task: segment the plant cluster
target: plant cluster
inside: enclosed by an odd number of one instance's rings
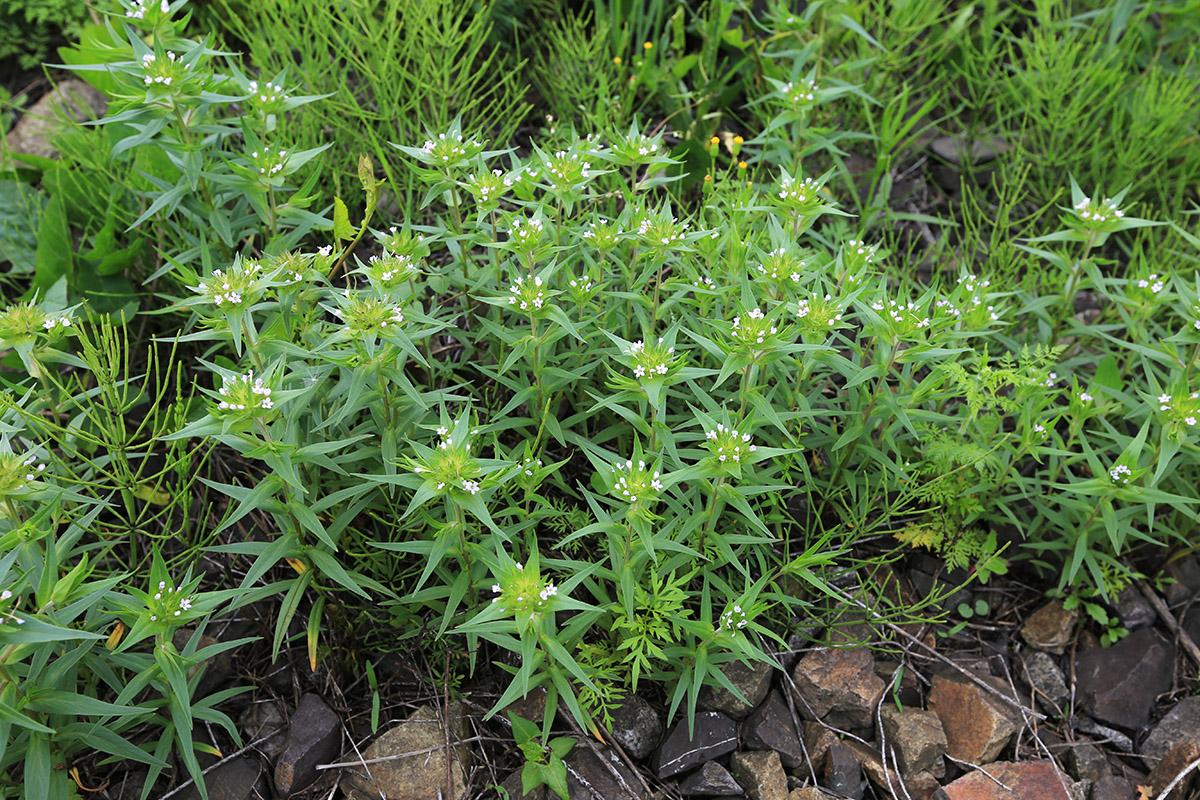
[[[720,667],[734,660],[770,660],[795,620],[846,602],[837,578],[923,547],[984,583],[1020,559],[1057,577],[1057,590],[1087,610],[1111,641],[1121,635],[1104,609],[1146,550],[1185,541],[1197,518],[1200,292],[1190,218],[1163,214],[1158,191],[1084,170],[1034,199],[999,179],[990,198],[964,191],[958,255],[931,246],[927,271],[915,270],[913,231],[938,219],[895,209],[897,167],[947,99],[913,77],[983,59],[1006,12],[984,3],[981,32],[944,2],[909,4],[885,16],[874,3],[810,3],[802,14],[774,4],[757,17],[730,1],[677,6],[599,1],[589,16],[562,10],[550,30],[561,47],[522,60],[490,41],[495,28],[522,30],[508,4],[381,3],[401,24],[383,27],[367,4],[324,9],[319,37],[285,25],[285,4],[254,22],[229,4],[229,30],[249,44],[250,63],[186,34],[188,2],[125,2],[62,57],[113,101],[99,125],[62,134],[63,163],[21,162],[0,186],[0,251],[27,292],[0,312],[0,729],[0,794],[20,785],[29,797],[70,797],[86,750],[147,764],[146,798],[173,755],[202,787],[192,730],[198,719],[238,733],[218,706],[237,690],[195,697],[204,661],[241,643],[205,639],[212,616],[263,601],[272,607],[271,657],[299,644],[313,667],[363,655],[336,651],[336,642],[382,638],[461,650],[467,672],[490,668],[504,678],[491,715],[540,686],[548,692],[543,726],[510,717],[527,764],[522,781],[564,794],[566,741],[549,730],[560,706],[585,730],[599,731],[626,692],[659,691],[671,717],[692,718],[703,686],[733,687]],[[528,110],[516,75],[527,66],[553,118],[514,141]],[[1146,53],[1113,39],[1114,60],[1132,63]],[[586,70],[561,66],[566,46],[587,55]],[[199,570],[201,555],[234,565],[220,576]],[[869,146],[872,163],[851,170],[847,155]],[[397,62],[398,36],[420,30]]]

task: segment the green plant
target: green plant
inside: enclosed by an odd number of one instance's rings
[[[508,716],[512,724],[514,738],[525,759],[525,764],[522,770],[522,794],[528,794],[539,786],[548,785],[562,800],[568,800],[568,789],[566,779],[566,767],[562,760],[577,742],[569,737],[554,737],[544,745],[538,741],[540,730],[535,723],[510,712]]]
[[[48,56],[52,45],[59,40],[72,38],[78,35],[84,23],[89,19],[87,6],[68,0],[4,0],[0,5],[0,14],[8,23],[0,29],[0,61],[13,59],[22,70],[38,67]]]

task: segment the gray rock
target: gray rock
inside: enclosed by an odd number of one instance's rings
[[[631,758],[640,760],[649,757],[661,740],[664,728],[662,719],[649,703],[638,695],[629,694],[613,713],[612,736]]]
[[[303,695],[297,708],[291,719],[285,747],[276,764],[274,779],[277,792],[284,797],[300,791],[313,783],[318,775],[316,765],[335,761],[340,752],[342,730],[339,718],[316,694],[308,693]]]
[[[748,750],[772,750],[778,753],[784,767],[788,769],[800,768],[804,762],[804,752],[790,710],[781,694],[777,691],[771,691],[767,698],[745,721],[742,726],[742,737],[744,748]]]
[[[65,120],[82,121],[102,117],[107,109],[107,101],[102,93],[84,81],[71,79],[60,82],[54,89],[29,108],[6,137],[7,146],[15,153],[27,154],[48,158],[56,157],[58,151],[49,140],[65,127]]]
[[[736,752],[731,759],[731,771],[752,800],[786,800],[788,793],[788,785],[787,778],[777,753],[770,751]]]
[[[1084,780],[1071,783],[1068,787],[1071,795],[1071,800],[1089,800],[1093,790],[1094,782],[1090,780]]]
[[[721,671],[739,691],[745,697],[747,702],[740,701],[730,690],[720,686],[706,685],[701,691],[698,701],[698,707],[703,710],[720,712],[736,720],[744,719],[757,706],[761,703],[769,689],[774,669],[770,664],[753,660],[748,666],[737,660],[728,662],[720,667]]]
[[[824,772],[825,787],[845,797],[861,800],[865,794],[865,783],[863,779],[862,766],[851,750],[839,743],[830,746]]]
[[[266,700],[261,702],[255,702],[248,706],[238,717],[237,724],[247,743],[259,742],[255,747],[270,761],[274,763],[287,745],[287,722],[285,716],[274,701]]]
[[[427,703],[417,709],[406,721],[392,727],[379,736],[362,754],[365,764],[345,770],[340,785],[342,790],[350,800],[447,800],[447,755],[444,748],[445,731],[439,709]],[[461,800],[466,797],[466,771],[470,764],[471,754],[465,745],[451,747],[451,800]],[[466,738],[466,726],[459,707],[452,705],[450,721],[451,740]],[[388,758],[404,753],[419,753],[405,758]],[[372,759],[388,759],[372,763]]]
[[[946,161],[953,163],[968,162],[972,164],[982,164],[994,160],[999,154],[1007,151],[1008,147],[1004,140],[998,137],[993,137],[982,140],[971,140],[965,137],[955,136],[944,136],[934,139],[930,144],[930,149],[938,156]]]
[[[1151,630],[1145,628],[1132,632],[1128,637],[1107,648],[1089,648],[1076,655],[1076,698],[1083,710],[1098,720],[1127,729],[1138,729],[1146,724],[1157,696],[1171,688],[1174,664],[1174,648]]]
[[[1200,697],[1193,696],[1181,699],[1162,719],[1154,728],[1139,749],[1140,754],[1156,759],[1162,759],[1173,749],[1179,745],[1191,742],[1200,744]]]
[[[709,797],[725,795],[739,795],[743,793],[743,788],[733,777],[727,769],[715,761],[708,761],[699,770],[686,777],[679,785],[678,792],[684,796],[702,796]]]
[[[547,689],[543,686],[537,686],[522,697],[515,700],[502,710],[501,714],[507,721],[509,712],[538,724],[542,724],[545,712],[547,699]]]
[[[509,800],[547,800],[547,789],[544,784],[534,787],[527,795],[522,791],[523,787],[522,770],[518,769],[513,772],[500,784],[508,794]]]
[[[895,752],[902,776],[906,778],[926,770],[936,777],[944,775],[945,767],[943,756],[946,750],[947,740],[938,716],[934,712],[912,708],[900,711],[893,705],[885,704],[881,710],[881,720],[887,743]]]
[[[1090,780],[1095,782],[1111,775],[1112,771],[1107,759],[1097,746],[1089,744],[1077,744],[1067,750],[1064,760],[1068,768],[1077,780]]]
[[[693,736],[689,738],[687,719],[681,719],[671,726],[653,759],[652,766],[657,776],[662,779],[685,773],[708,761],[718,758],[737,749],[738,743],[736,725],[730,718],[720,712],[697,712],[694,721]]]
[[[644,794],[644,790],[637,776],[627,767],[613,748],[599,745],[595,749],[587,743],[581,742],[570,751],[564,760],[567,770],[568,793],[571,800],[640,800]],[[546,800],[555,800],[558,796],[549,791]]]
[[[1034,651],[1024,654],[1022,661],[1026,677],[1032,687],[1036,690],[1035,695],[1039,705],[1049,713],[1061,713],[1065,709],[1069,694],[1062,671],[1056,663],[1054,658],[1045,652]]]
[[[1116,597],[1116,608],[1121,620],[1122,625],[1130,631],[1152,625],[1157,620],[1157,615],[1153,607],[1136,586],[1129,585]]]
[[[1170,561],[1163,571],[1163,577],[1170,580],[1164,585],[1164,596],[1169,606],[1175,606],[1185,603],[1200,594],[1200,560],[1195,555]]]
[[[264,778],[264,767],[257,758],[241,757],[220,764],[210,769],[205,775],[205,784],[208,800],[251,800],[261,797],[266,797],[268,792]],[[201,794],[194,784],[174,796],[180,800],[201,800]]]
[[[1091,800],[1134,800],[1137,794],[1134,788],[1127,779],[1115,776],[1108,776],[1094,783],[1091,794]]]

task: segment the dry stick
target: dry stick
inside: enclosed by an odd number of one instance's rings
[[[1185,767],[1180,772],[1163,791],[1159,793],[1156,800],[1165,800],[1171,792],[1186,776],[1200,765],[1200,759],[1196,759]]]
[[[1053,767],[1057,778],[1064,793],[1064,797],[1071,797],[1071,792],[1059,766],[1049,749],[1037,734],[1036,728],[1024,714],[1024,709],[1022,709],[1024,723],[1033,733],[1033,739],[1041,750],[1046,755]],[[1018,694],[1009,669],[1007,662],[1003,662],[1006,678],[1015,698]],[[1028,671],[1026,667],[1026,675],[1028,678]],[[1031,697],[1031,706],[1033,701]]]
[[[884,777],[888,784],[888,790],[894,799],[898,796],[892,784],[891,771],[888,766],[888,746],[885,729],[882,720],[882,706],[889,699],[886,690],[876,705],[875,715],[880,737],[880,748]],[[893,748],[892,761],[896,768],[896,778],[906,798],[912,800],[901,775],[898,761]],[[893,672],[889,681],[889,685],[894,687],[898,676],[903,668],[903,660]]]
[[[446,749],[446,745],[441,744],[412,751],[369,759],[361,759],[353,761],[322,764],[316,766],[317,771],[339,768],[346,768],[390,761],[438,752]],[[453,746],[482,741],[502,741],[493,737],[475,736],[455,741]]]
[[[871,614],[880,623],[922,648],[934,657],[956,670],[973,682],[980,688],[998,698],[1007,704],[1016,708],[1024,714],[1041,721],[1046,721],[1045,716],[1022,705],[1017,701],[997,690],[966,669],[927,645],[922,641],[899,626],[886,620],[883,616],[870,609],[866,605],[832,586],[828,586],[829,590],[839,596],[844,600]]]
[[[1163,600],[1142,581],[1137,581],[1136,585],[1145,598],[1151,603],[1158,615],[1171,632],[1177,639],[1193,662],[1200,668],[1200,650],[1190,636],[1179,624]]]
[[[961,765],[970,767],[982,773],[1003,789],[1012,792],[1012,789],[994,776],[981,766],[967,761],[962,761],[952,757],[944,753],[945,758]]]

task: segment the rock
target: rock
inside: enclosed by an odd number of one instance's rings
[[[946,753],[958,760],[982,765],[997,758],[1019,728],[1014,713],[999,700],[965,677],[954,673],[934,675],[928,702],[929,709],[937,714],[946,736]],[[1004,687],[998,680],[989,676],[980,676],[982,680],[1002,691]]]
[[[1042,651],[1034,651],[1025,654],[1022,659],[1024,674],[1030,685],[1034,689],[1037,702],[1047,712],[1061,714],[1069,698],[1069,694],[1062,671],[1058,666],[1052,656]]]
[[[830,746],[824,772],[824,786],[842,796],[860,800],[865,794],[862,766],[850,748],[838,742]]]
[[[1079,780],[1090,780],[1094,782],[1113,774],[1107,759],[1097,746],[1089,744],[1077,744],[1067,750],[1064,760],[1069,771]]]
[[[973,771],[949,784],[934,794],[935,800],[1071,800],[1053,764],[1048,761],[1029,761],[1025,762],[999,762],[988,764],[984,767],[993,778],[978,771]],[[1008,788],[1001,788],[992,778],[999,781]]]
[[[1130,585],[1120,592],[1116,599],[1115,605],[1123,627],[1131,631],[1139,628],[1151,626],[1157,620],[1157,615],[1153,607],[1136,586]]]
[[[629,694],[612,714],[613,723],[612,736],[631,758],[640,760],[649,757],[662,738],[664,727],[659,715],[647,701],[635,694]]]
[[[627,767],[613,748],[605,746],[592,747],[584,743],[578,743],[564,759],[567,770],[568,793],[571,800],[640,800],[643,796],[642,785],[637,776]],[[553,800],[558,796],[549,791],[546,800]]]
[[[286,746],[287,738],[286,734],[287,722],[283,713],[272,700],[251,703],[238,717],[237,724],[247,743],[259,742],[255,747],[270,761],[274,763]]]
[[[289,730],[283,751],[276,763],[274,777],[275,785],[279,794],[285,797],[300,791],[313,783],[318,776],[317,765],[336,761],[341,749],[341,724],[339,718],[316,694],[307,693],[302,696],[298,706],[290,721]]]
[[[778,753],[784,767],[788,769],[797,769],[804,763],[804,752],[790,711],[782,695],[777,691],[771,691],[767,698],[742,724],[742,739],[744,748],[750,750],[772,750]]]
[[[528,691],[524,696],[513,701],[501,711],[501,715],[507,720],[510,713],[541,725],[543,721],[546,707],[547,691],[544,686],[539,686]]]
[[[470,761],[470,752],[466,746],[451,747],[451,798],[445,799],[447,777],[444,727],[439,709],[429,703],[417,709],[405,722],[397,724],[382,734],[363,752],[362,757],[366,764],[346,769],[340,784],[343,792],[353,800],[460,800],[466,796],[466,771]],[[451,740],[466,738],[466,726],[459,709],[451,708]],[[373,762],[372,760],[419,751],[418,755]]]
[[[995,137],[979,140],[974,140],[958,136],[942,136],[933,140],[929,146],[934,153],[945,161],[952,163],[968,162],[976,165],[986,163],[995,159],[999,153],[1007,152],[1008,146],[1001,137]]]
[[[803,743],[813,770],[819,773],[823,772],[830,746],[838,742],[838,737],[827,727],[818,721],[806,721],[803,725]]]
[[[743,793],[743,788],[724,767],[715,761],[708,761],[699,770],[686,777],[678,786],[678,793],[684,796],[704,796],[739,795]]]
[[[543,784],[536,787],[527,794],[523,793],[522,769],[518,769],[510,774],[501,785],[507,793],[509,800],[547,800],[547,787]],[[552,796],[557,798],[557,794]]]
[[[49,140],[65,127],[64,117],[77,122],[99,118],[106,113],[107,101],[103,94],[82,80],[64,80],[26,111],[6,138],[7,146],[15,153],[50,158],[57,156],[57,150]]]
[[[887,745],[893,749],[902,775],[906,778],[913,776],[922,771],[929,771],[934,777],[944,775],[945,765],[943,757],[947,746],[947,740],[939,718],[936,713],[912,708],[900,712],[894,705],[886,704],[881,711],[881,721]]]
[[[204,774],[208,800],[249,800],[267,795],[265,781],[261,780],[265,771],[263,766],[257,758],[239,757],[213,767]],[[193,783],[175,797],[179,800],[201,800],[200,792]]]
[[[697,712],[694,721],[694,736],[689,739],[687,720],[681,719],[672,725],[654,757],[652,767],[659,778],[664,779],[690,771],[704,763],[736,750],[738,745],[736,725],[730,718],[719,712]]]
[[[748,665],[734,659],[721,666],[720,670],[749,702],[740,701],[731,691],[723,687],[707,685],[702,689],[698,699],[698,706],[703,710],[720,712],[736,720],[744,719],[763,701],[769,689],[774,669],[772,665],[755,660]]]
[[[1170,561],[1163,570],[1163,577],[1167,579],[1164,589],[1165,599],[1169,606],[1176,606],[1185,603],[1200,594],[1200,559],[1193,555]]]
[[[914,800],[930,800],[936,792],[941,790],[941,785],[937,777],[930,773],[922,771],[904,780],[904,785],[899,795]]]
[[[1200,744],[1200,697],[1185,697],[1175,705],[1154,728],[1139,748],[1139,753],[1157,760],[1163,758],[1175,747],[1189,742]]]
[[[1065,609],[1061,600],[1055,599],[1042,606],[1029,617],[1021,629],[1021,636],[1032,647],[1061,655],[1072,636],[1078,615],[1078,609]]]
[[[1137,794],[1135,788],[1124,778],[1113,776],[1108,776],[1094,783],[1091,794],[1091,800],[1134,800]]]
[[[786,800],[788,793],[787,777],[777,753],[770,751],[757,751],[753,752],[736,752],[731,759],[731,772],[752,800]]]
[[[1171,749],[1152,770],[1147,779],[1151,796],[1157,798],[1177,776],[1185,770],[1191,762],[1200,757],[1200,744],[1193,742],[1185,742]],[[1194,774],[1193,770],[1166,796],[1165,800],[1183,800],[1189,796]]]
[[[830,800],[830,796],[816,788],[810,787],[796,788],[787,796],[787,800]]]
[[[1076,655],[1076,699],[1082,710],[1099,720],[1127,729],[1136,729],[1146,725],[1157,696],[1170,688],[1174,664],[1174,648],[1150,629],[1142,628],[1108,648],[1089,648]]]
[[[1090,780],[1083,780],[1071,783],[1068,787],[1072,800],[1090,800],[1093,790],[1094,782]]]
[[[831,648],[806,654],[795,666],[793,676],[799,695],[797,711],[807,719],[820,719],[833,726],[841,728],[864,729],[872,728],[875,709],[887,686],[874,672],[874,657],[868,648],[859,646],[847,648]]]

